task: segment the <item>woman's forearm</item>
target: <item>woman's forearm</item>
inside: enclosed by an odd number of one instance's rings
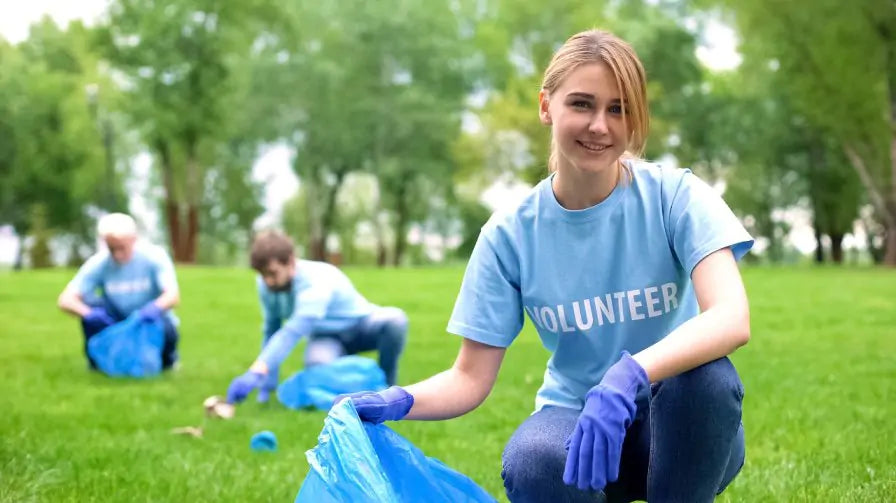
[[[732,252],[726,248],[715,252],[706,257],[695,267],[692,276],[696,296],[702,313],[682,324],[661,340],[632,357],[644,368],[651,382],[663,380],[727,355],[748,342],[750,337],[749,309],[746,292]]]
[[[750,336],[749,313],[735,309],[728,309],[720,306],[702,313],[682,324],[663,339],[633,356],[636,361],[644,368],[651,382],[655,382],[674,376],[708,362],[727,355],[748,342]]]
[[[414,398],[414,404],[406,418],[421,420],[435,420],[453,418],[470,412],[482,403],[488,395],[494,382],[484,382],[462,372],[454,367],[420,382],[404,387]]]
[[[407,417],[409,419],[428,420],[447,419],[462,415],[474,409],[482,403],[490,392],[496,380],[499,369],[505,353],[505,348],[491,346],[476,342],[465,338],[460,351],[452,368],[418,383],[404,387],[414,398],[414,404]]]

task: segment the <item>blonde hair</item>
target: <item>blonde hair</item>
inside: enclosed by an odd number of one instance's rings
[[[555,53],[544,74],[542,86],[542,90],[549,95],[556,90],[570,73],[581,65],[592,63],[605,63],[614,74],[619,92],[622,98],[623,120],[629,137],[623,158],[637,158],[644,152],[649,125],[649,117],[647,100],[645,71],[636,53],[628,43],[609,32],[594,29],[574,34]],[[550,172],[556,171],[558,162],[558,153],[555,141],[552,137],[548,167]]]
[[[125,237],[136,236],[137,232],[137,227],[133,218],[127,214],[121,213],[111,213],[105,215],[99,219],[97,226],[97,233],[102,239],[109,236],[120,237]]]

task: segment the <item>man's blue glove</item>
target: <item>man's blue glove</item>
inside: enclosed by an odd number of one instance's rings
[[[227,395],[227,402],[233,404],[240,403],[255,389],[261,386],[265,379],[265,375],[259,372],[250,370],[233,379],[228,388]]]
[[[109,315],[105,308],[101,307],[92,307],[88,313],[83,318],[84,322],[91,325],[95,325],[108,326],[116,323],[114,319]]]
[[[165,312],[152,301],[144,306],[139,310],[139,316],[142,321],[156,321],[161,319],[164,313]]]
[[[402,388],[395,385],[379,392],[366,391],[340,395],[334,400],[334,404],[338,403],[344,398],[350,398],[361,420],[376,424],[389,420],[399,420],[407,415],[414,403],[414,397]]]
[[[649,384],[647,373],[627,352],[623,352],[619,361],[609,368],[600,382],[587,393],[585,404],[572,434],[568,440],[568,453],[563,478],[564,484],[573,485],[582,490],[603,490],[607,483],[618,480],[621,456],[626,430],[633,420],[637,409],[635,399],[638,391]]]

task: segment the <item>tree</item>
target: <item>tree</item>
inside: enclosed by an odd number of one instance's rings
[[[130,99],[127,112],[139,130],[145,143],[155,154],[164,190],[164,211],[174,259],[180,262],[194,262],[196,258],[204,191],[203,182],[210,179],[225,180],[228,176],[209,175],[228,162],[220,157],[231,155],[234,140],[242,150],[245,131],[240,131],[239,114],[232,112],[253,105],[247,91],[249,85],[241,71],[258,36],[258,28],[264,20],[277,20],[277,11],[268,0],[254,0],[236,3],[223,3],[204,0],[157,1],[153,0],[121,0],[112,4],[109,10],[109,20],[98,39],[105,54],[126,79],[125,89]]]
[[[97,60],[89,52],[89,33],[81,24],[73,23],[67,31],[61,31],[50,19],[46,18],[31,28],[29,38],[15,47],[0,41],[0,221],[11,223],[20,237],[29,234],[34,214],[40,214],[39,220],[45,232],[65,232],[86,240],[92,227],[88,207],[103,208],[108,199],[104,195],[122,195],[120,182],[108,179],[99,132],[89,112],[85,86],[98,80]],[[106,191],[97,191],[96,187],[105,187]],[[106,206],[106,210],[120,209]]]
[[[848,8],[833,0],[778,2],[767,0],[751,2],[726,1],[706,2],[723,5],[731,12],[742,35],[742,49],[747,61],[776,66],[785,78],[780,81],[798,112],[827,136],[833,139],[858,176],[865,193],[885,231],[884,264],[896,267],[896,3],[886,0],[865,0],[854,2]]]
[[[461,64],[464,48],[455,14],[448,5],[401,1],[371,2],[352,0],[348,1],[294,4],[282,27],[261,45],[258,68],[280,89],[281,107],[269,116],[279,129],[279,137],[291,143],[295,150],[294,169],[304,187],[309,234],[309,256],[320,260],[327,256],[326,242],[338,220],[337,196],[350,173],[363,170],[376,175],[379,181],[379,211],[389,212],[396,227],[393,261],[400,261],[408,224],[423,213],[420,176],[448,180],[442,175],[453,170],[449,149],[458,133],[465,89]],[[383,220],[375,218],[376,227]]]
[[[262,188],[258,182],[252,179],[252,167],[257,151],[255,139],[248,139],[233,138],[228,142],[218,146],[217,163],[205,172],[204,189],[201,200],[200,215],[199,252],[197,258],[201,263],[245,263],[245,255],[250,241],[253,222],[265,211],[261,203],[262,195]]]
[[[680,161],[703,174],[726,182],[725,199],[734,210],[745,217],[754,236],[768,239],[767,255],[773,263],[784,259],[784,239],[789,230],[777,214],[781,210],[807,203],[813,213],[818,239],[817,259],[822,261],[821,234],[828,234],[831,238],[835,261],[843,259],[837,248],[858,212],[858,191],[850,172],[836,163],[836,150],[824,143],[820,131],[794,110],[788,96],[780,91],[780,79],[787,77],[767,67],[706,76],[697,96],[690,97],[691,113],[682,118],[680,144],[673,150]]]

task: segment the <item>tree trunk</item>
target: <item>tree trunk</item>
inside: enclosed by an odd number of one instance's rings
[[[326,258],[326,241],[325,237],[319,236],[311,236],[309,239],[309,243],[308,247],[311,260],[320,261],[324,261]]]
[[[407,241],[406,230],[408,222],[408,213],[406,197],[407,189],[403,181],[398,188],[396,195],[396,213],[395,236],[393,260],[393,265],[397,267],[401,264],[401,261],[406,250]]]
[[[843,255],[842,242],[845,235],[837,233],[839,234],[829,234],[831,242],[831,257],[833,262],[837,264],[843,264]]]
[[[380,185],[375,203],[373,216],[371,220],[374,230],[376,242],[376,265],[381,268],[386,266],[388,257],[387,252],[386,239],[384,235],[383,226],[380,221],[379,217],[382,213],[382,196],[383,190]],[[382,183],[378,178],[377,182],[380,184]]]
[[[321,218],[321,248],[322,256],[321,260],[325,260],[329,261],[329,255],[326,249],[326,241],[332,227],[336,214],[335,204],[337,196],[346,175],[346,170],[341,167],[334,172],[335,180],[332,186],[326,194],[327,199],[324,212]]]
[[[185,248],[185,252],[183,262],[190,263],[195,263],[198,251],[199,223],[199,211],[197,205],[192,204],[188,204],[187,211],[187,227]]]
[[[822,234],[818,226],[817,221],[813,221],[814,232],[815,236],[816,244],[816,248],[814,253],[815,257],[815,262],[819,264],[824,263],[824,249],[822,241]]]
[[[155,145],[161,165],[165,201],[164,206],[170,244],[173,260],[178,263],[195,263],[198,250],[199,220],[199,201],[201,194],[199,183],[200,176],[198,163],[193,152],[195,148],[188,148],[191,153],[186,166],[188,171],[186,183],[186,203],[182,201],[175,182],[173,160],[169,143],[163,139],[157,139]]]
[[[896,134],[895,132],[891,142],[891,153],[890,157],[892,179],[889,188],[888,201],[875,183],[863,157],[859,155],[856,149],[851,146],[844,146],[845,152],[867,191],[871,204],[881,219],[886,231],[885,242],[884,246],[885,250],[882,264],[896,268],[896,240],[893,236],[896,231]]]
[[[385,267],[387,264],[387,250],[385,244],[380,237],[377,241],[377,245],[376,262],[378,267]]]
[[[168,199],[165,203],[165,216],[168,221],[168,237],[171,242],[171,254],[176,262],[183,262],[186,255],[184,248],[183,232],[181,229],[182,220],[180,210],[180,205],[175,201]]]
[[[202,189],[201,185],[202,175],[202,168],[198,159],[198,140],[193,134],[189,134],[185,142],[187,146],[186,174],[184,202],[181,206],[182,211],[177,214],[181,220],[179,228],[181,232],[179,236],[180,244],[180,256],[175,258],[176,262],[195,263],[198,251],[199,223],[199,207],[202,197]]]
[[[21,230],[16,229],[16,233],[18,238],[18,246],[13,266],[14,270],[19,271],[23,269],[24,259],[25,237]]]
[[[886,230],[884,252],[882,263],[889,266],[896,266],[896,225],[889,225]]]
[[[309,179],[309,187],[307,193],[309,224],[309,237],[308,252],[312,260],[327,261],[329,257],[327,246],[327,240],[336,215],[335,205],[337,196],[348,170],[340,167],[332,173],[335,179],[332,185],[328,187],[317,175]],[[323,194],[321,198],[312,197],[314,193]],[[322,210],[317,206],[323,206]]]
[[[819,176],[808,175],[808,194],[813,215],[812,224],[816,243],[815,256],[815,261],[818,265],[824,263],[824,249],[822,238],[824,231],[824,221],[830,225],[830,219],[824,214],[820,194],[822,188]],[[826,168],[822,144],[813,138],[808,138],[808,151],[810,166],[810,171],[818,171]]]

